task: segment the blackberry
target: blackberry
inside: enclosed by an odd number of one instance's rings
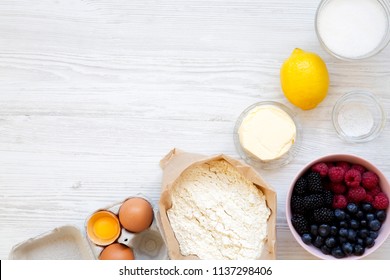
[[[303,215],[299,214],[294,214],[291,219],[292,224],[299,235],[302,235],[309,232],[309,228],[308,223],[306,219]]]
[[[293,192],[299,195],[304,195],[306,193],[307,185],[307,181],[304,177],[300,177],[296,182],[294,187]]]
[[[305,209],[304,198],[300,196],[296,195],[293,195],[291,198],[291,211],[295,214],[304,214]]]
[[[333,198],[334,196],[332,192],[333,191],[327,190],[323,193],[323,196],[324,206],[329,207],[331,207],[333,203]]]
[[[321,194],[312,194],[305,197],[304,196],[304,201],[305,209],[308,210],[312,210],[320,208],[323,206],[324,206],[324,202],[323,197]]]
[[[332,222],[334,218],[334,214],[332,210],[327,208],[318,208],[320,209],[315,209],[313,213],[314,220],[318,223],[328,223],[326,224],[332,223]]]
[[[322,193],[324,190],[322,183],[322,180],[320,174],[316,172],[309,172],[306,178],[307,180],[307,187],[309,192],[314,193]]]

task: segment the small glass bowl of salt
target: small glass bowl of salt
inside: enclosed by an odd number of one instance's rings
[[[358,90],[346,93],[337,101],[333,109],[332,116],[333,124],[338,135],[347,142],[358,143],[370,141],[376,138],[382,131],[386,123],[386,114],[378,99],[370,92]]]

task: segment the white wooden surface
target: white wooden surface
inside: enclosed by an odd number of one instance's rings
[[[343,62],[330,57],[320,46],[314,31],[314,16],[319,0],[276,1],[256,0],[41,0],[0,0],[0,259],[6,259],[13,245],[64,224],[71,224],[82,228],[86,216],[96,210],[140,191],[157,203],[159,196],[161,173],[158,162],[173,147],[205,154],[225,153],[237,157],[232,136],[234,124],[241,111],[253,103],[263,100],[279,101],[291,107],[282,94],[279,83],[279,67],[295,47],[316,52],[326,60],[331,76],[331,87],[327,98],[318,108],[310,111],[297,110],[303,129],[303,147],[298,157],[288,165],[278,170],[260,172],[278,191],[278,259],[314,259],[294,241],[287,227],[284,208],[286,192],[293,177],[308,161],[329,153],[354,153],[375,163],[386,175],[390,176],[389,147],[390,132],[388,125],[379,138],[367,144],[346,144],[337,137],[331,123],[331,111],[336,99],[348,90],[361,88],[368,89],[381,97],[386,110],[390,110],[390,47],[374,58],[359,62]],[[390,259],[390,240],[389,240],[368,259]]]

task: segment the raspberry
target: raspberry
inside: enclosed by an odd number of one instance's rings
[[[340,183],[334,183],[332,184],[331,185],[331,190],[336,194],[342,194],[346,192],[346,186],[344,184]]]
[[[343,195],[335,195],[333,199],[333,208],[336,209],[343,209],[347,206],[348,202],[346,197]]]
[[[389,205],[389,201],[386,195],[384,194],[378,194],[378,195],[374,197],[374,200],[372,204],[375,209],[381,210],[385,210],[387,209]]]
[[[312,193],[320,193],[324,191],[324,189],[322,185],[321,175],[319,173],[315,172],[310,172],[306,177],[308,185],[308,190]]]
[[[322,162],[318,163],[316,163],[316,164],[312,166],[311,170],[314,172],[320,173],[321,177],[326,177],[328,173],[328,167],[326,163]]]
[[[353,164],[351,167],[351,169],[354,169],[358,171],[362,174],[366,171],[365,167],[361,166],[363,165],[357,164]]]
[[[364,200],[366,197],[366,190],[362,187],[358,187],[354,188],[350,188],[348,191],[348,196],[347,194],[348,201],[352,202],[357,203]]]
[[[336,183],[340,183],[344,180],[344,176],[345,172],[343,168],[341,167],[331,167],[328,172],[328,176],[331,181],[332,182]]]
[[[370,192],[366,194],[366,198],[362,201],[372,203],[374,201],[374,197]]]
[[[376,187],[379,183],[379,178],[375,173],[371,171],[367,171],[362,174],[362,185],[367,189],[372,189]]]
[[[328,167],[328,169],[335,166],[333,162],[328,162],[326,163]]]
[[[361,173],[357,170],[355,169],[351,169],[347,171],[344,176],[344,180],[347,186],[355,188],[359,186],[362,178],[361,177]]]
[[[350,169],[350,164],[348,162],[342,161],[340,161],[335,164],[337,165],[335,166],[340,167],[346,172]]]
[[[368,193],[372,195],[374,197],[380,193],[381,192],[381,188],[379,186],[379,185],[375,187],[374,188],[369,190]]]

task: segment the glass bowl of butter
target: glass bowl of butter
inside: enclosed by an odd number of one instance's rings
[[[255,167],[266,169],[274,169],[288,164],[295,156],[299,150],[301,131],[296,115],[293,111],[286,106],[280,103],[272,101],[262,101],[254,104],[245,109],[238,118],[234,130],[234,142],[238,153],[247,163]]]

